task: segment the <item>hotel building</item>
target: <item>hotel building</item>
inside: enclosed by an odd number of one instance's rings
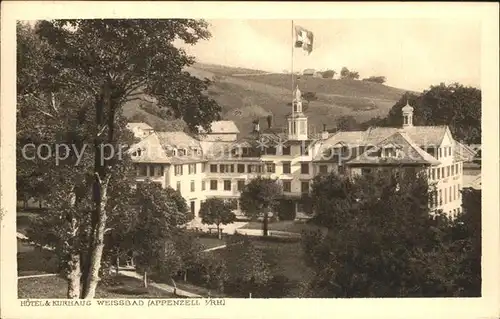
[[[463,164],[465,147],[454,139],[448,126],[413,126],[413,108],[409,105],[402,107],[403,123],[399,128],[377,127],[362,131],[327,133],[325,126],[320,134],[311,134],[308,129],[308,117],[303,113],[301,93],[298,87],[294,93],[291,114],[287,115],[288,127],[285,131],[273,128],[269,120],[267,128],[261,130],[259,122],[254,123],[254,130],[247,136],[238,139],[240,133],[232,121],[213,122],[209,133],[200,130],[200,134],[194,137],[182,132],[148,132],[142,140],[131,148],[132,158],[137,166],[137,182],[149,178],[165,187],[169,186],[179,190],[196,218],[201,204],[206,198],[215,197],[232,200],[234,211],[239,215],[238,199],[243,186],[250,180],[258,176],[265,176],[278,179],[282,184],[284,193],[283,208],[292,211],[297,218],[305,218],[307,209],[302,199],[303,194],[309,193],[312,179],[317,175],[334,171],[342,175],[366,174],[376,170],[412,170],[425,171],[430,184],[435,185],[435,191],[431,197],[430,206],[432,210],[441,210],[454,217],[461,209],[461,196]]]

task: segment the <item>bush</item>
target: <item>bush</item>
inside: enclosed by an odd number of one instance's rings
[[[280,220],[294,220],[296,217],[296,213],[295,211],[293,202],[290,200],[283,199],[285,200],[281,200],[277,209],[278,216]]]

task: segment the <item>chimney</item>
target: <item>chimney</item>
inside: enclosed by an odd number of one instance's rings
[[[321,138],[324,139],[328,139],[329,135],[329,133],[326,128],[326,124],[323,124],[323,130],[321,134]]]
[[[254,127],[253,131],[255,132],[259,132],[260,130],[259,120],[257,119],[253,121]]]
[[[273,116],[272,115],[268,115],[267,118],[267,120],[268,128],[271,129],[272,125]]]

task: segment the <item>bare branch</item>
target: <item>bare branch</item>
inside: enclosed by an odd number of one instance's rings
[[[101,136],[106,128],[109,126],[105,125],[104,125],[98,133],[97,136]]]
[[[51,92],[51,98],[52,106],[56,113],[58,112],[58,110],[56,106],[55,96],[53,92]]]

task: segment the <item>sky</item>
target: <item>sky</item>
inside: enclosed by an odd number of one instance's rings
[[[209,63],[275,72],[290,71],[293,62],[293,71],[301,71],[306,68],[313,68],[317,70],[333,69],[339,72],[344,65],[351,70],[359,72],[361,78],[375,75],[386,76],[388,85],[405,89],[421,91],[432,85],[457,82],[480,88],[481,52],[481,25],[477,20],[451,19],[364,19],[356,20],[352,19],[338,20],[294,20],[294,25],[299,25],[313,32],[314,36],[313,52],[309,55],[300,49],[292,49],[292,20],[208,20],[212,37],[193,46],[183,46],[188,53],[196,57],[198,62]]]

